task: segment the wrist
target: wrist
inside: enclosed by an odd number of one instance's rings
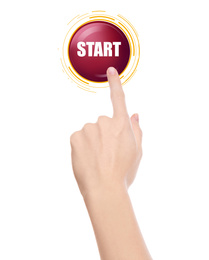
[[[128,192],[126,187],[125,184],[118,184],[120,183],[114,184],[116,183],[107,185],[103,185],[92,190],[87,192],[86,193],[83,197],[85,203],[87,207],[93,203],[97,202],[101,202],[102,203],[104,201],[110,200],[113,198],[120,198],[124,196],[128,196]]]

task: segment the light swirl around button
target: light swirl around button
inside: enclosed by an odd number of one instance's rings
[[[132,77],[136,71],[140,55],[140,46],[137,32],[130,22],[121,15],[113,16],[103,11],[93,11],[92,13],[79,16],[76,17],[68,23],[68,30],[61,49],[61,63],[64,71],[73,82],[75,82],[78,87],[89,92],[95,92],[99,89],[108,87],[106,72],[107,68],[111,66],[116,68],[120,77],[122,85],[126,84]]]

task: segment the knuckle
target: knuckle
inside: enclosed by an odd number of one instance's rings
[[[80,134],[80,132],[78,131],[74,132],[70,137],[70,141],[71,145],[76,142],[77,139],[78,141]]]
[[[111,119],[109,117],[105,116],[99,116],[97,121],[99,125],[100,124],[110,121],[109,120]]]
[[[94,124],[92,123],[87,123],[83,126],[82,130],[85,132],[92,131],[94,127]]]
[[[115,128],[115,133],[118,135],[123,135],[128,133],[126,132],[129,132],[131,128],[129,121],[122,118],[121,118],[117,120],[115,120],[115,124],[113,125],[115,125],[114,130]]]
[[[125,116],[118,118],[117,122],[116,122],[118,126],[122,128],[127,127],[131,126],[130,125],[129,118]]]

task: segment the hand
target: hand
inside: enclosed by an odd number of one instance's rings
[[[81,194],[85,197],[87,193],[100,189],[107,189],[116,185],[120,185],[128,189],[134,180],[142,154],[142,149],[141,145],[142,137],[142,132],[139,126],[137,114],[134,114],[130,119],[127,111],[125,101],[125,97],[117,71],[111,67],[107,71],[107,75],[110,87],[112,104],[113,106],[113,117],[100,116],[97,122],[85,124],[82,130],[73,133],[70,139],[72,150],[72,165],[75,177],[79,187]]]

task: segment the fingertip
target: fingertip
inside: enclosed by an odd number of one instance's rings
[[[132,115],[131,120],[132,118],[136,121],[137,121],[138,124],[139,122],[139,115],[136,113]]]
[[[109,76],[113,75],[111,76],[116,75],[117,75],[117,70],[113,67],[109,67],[107,70],[107,75],[111,75]]]

